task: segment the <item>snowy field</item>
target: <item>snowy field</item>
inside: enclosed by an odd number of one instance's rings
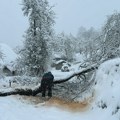
[[[66,104],[68,104],[68,103],[62,103],[62,105],[60,101],[57,102],[58,106],[56,105],[56,101],[54,104],[54,101],[48,103],[47,101],[44,105],[44,103],[39,103],[39,101],[35,104],[29,100],[29,97],[26,99],[20,96],[15,96],[1,97],[0,100],[0,120],[109,120],[120,120],[120,93],[119,95],[120,87],[120,59],[118,58],[119,59],[110,60],[102,64],[99,68],[96,74],[96,79],[95,77],[96,85],[94,86],[95,92],[94,98],[93,100],[88,102],[88,106],[85,108],[81,106],[75,106],[80,108],[76,112],[75,109],[76,109],[74,105],[71,111],[69,107],[68,108],[68,109],[65,108]],[[32,99],[34,101],[36,98],[39,99],[37,96]],[[72,106],[72,102],[71,105],[70,104],[68,106]]]

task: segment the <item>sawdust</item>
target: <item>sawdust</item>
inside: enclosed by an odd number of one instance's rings
[[[70,101],[66,101],[62,99],[57,98],[53,97],[55,98],[51,98],[46,104],[48,106],[55,106],[59,108],[69,110],[74,112],[78,111],[82,111],[81,112],[86,110],[89,106],[89,103],[88,105],[87,101],[80,102]]]
[[[87,110],[90,106],[90,102],[91,104],[93,100],[93,98],[88,98],[88,99],[81,102],[69,101],[64,100],[56,97],[53,97],[47,101],[43,102],[43,101],[40,96],[34,96],[36,97],[32,96],[17,96],[17,100],[18,99],[23,102],[25,103],[32,104],[38,107],[42,106],[41,105],[41,103],[45,103],[44,106],[51,107],[56,107],[61,109],[68,110],[74,112],[78,112],[76,111],[81,112],[83,112]]]

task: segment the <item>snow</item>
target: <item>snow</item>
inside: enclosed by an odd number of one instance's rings
[[[53,58],[61,58],[61,55],[57,54],[54,53],[53,56]]]
[[[60,60],[55,63],[58,64],[66,61],[62,60]]]
[[[5,63],[3,64],[10,64],[13,60],[14,62],[17,57],[17,55],[7,44],[1,43],[0,44],[0,50],[2,51],[3,55],[3,61],[0,62],[1,64]]]
[[[79,117],[80,119],[80,114],[78,113],[73,113],[63,110],[61,110],[55,107],[52,107],[44,106],[44,104],[38,104],[40,105],[36,107],[35,105],[27,104],[28,103],[23,103],[18,100],[13,97],[15,96],[12,96],[8,97],[0,98],[0,120],[27,120],[25,119],[32,120],[41,120],[39,119],[44,120],[68,120],[66,119],[73,120],[78,120]]]
[[[61,72],[61,70],[53,70],[51,71],[54,76],[54,78],[56,81],[62,79],[64,79],[70,76],[72,76],[70,75],[75,73],[73,71],[67,72]]]
[[[80,53],[76,53],[74,56],[74,58],[76,62],[80,62],[80,63],[84,62],[85,57],[81,54]]]
[[[115,116],[114,120],[116,120],[120,118],[120,93],[119,95],[120,87],[120,58],[115,59],[111,60],[110,60],[104,63],[100,66],[98,71],[97,72],[96,77],[96,81],[97,83],[95,87],[96,91],[96,97],[95,106],[96,106],[101,108],[105,103],[106,107],[104,108],[106,112],[107,114],[108,112],[108,114],[113,116],[113,117]]]
[[[54,105],[47,106],[45,102],[45,104],[40,103],[36,105],[37,104],[32,104],[28,101],[24,102],[18,95],[16,96],[1,97],[0,100],[0,120],[27,120],[25,119],[34,120],[69,120],[108,120],[106,119],[113,120],[119,120],[120,118],[120,93],[119,95],[120,87],[120,57],[116,59],[110,60],[105,62],[101,64],[97,71],[95,79],[96,86],[95,84],[94,88],[95,92],[94,93],[94,97],[92,101],[88,101],[89,106],[88,107],[88,108],[84,110],[72,111],[63,108],[57,107]],[[56,78],[60,78],[61,76],[64,78],[67,76],[71,75],[71,74],[76,71],[67,72],[55,71],[56,70],[52,71]],[[4,78],[7,84],[8,79],[9,78]]]

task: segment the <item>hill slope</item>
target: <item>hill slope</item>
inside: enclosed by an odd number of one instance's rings
[[[94,106],[94,109],[101,110],[104,112],[105,116],[110,116],[111,120],[119,120],[120,118],[120,91],[119,93],[120,89],[120,58],[118,58],[116,59],[110,60],[102,64],[99,68],[96,75],[96,87],[95,85],[96,97],[95,102],[93,106]]]
[[[0,43],[0,50],[2,51],[3,55],[3,63],[5,64],[9,64],[17,58],[17,54],[11,49],[13,48],[11,48],[6,44]]]

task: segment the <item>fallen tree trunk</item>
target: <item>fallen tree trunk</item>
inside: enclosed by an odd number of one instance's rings
[[[0,92],[0,96],[6,96],[19,94],[20,95],[34,96],[41,92],[41,87],[37,87],[37,88],[33,90],[31,89],[15,89],[14,91],[6,92]],[[85,69],[84,69],[72,74],[66,78],[58,80],[56,80],[55,79],[54,84],[58,84],[63,83],[70,80],[72,78],[79,75],[80,77],[80,75],[84,75],[84,74],[94,70],[98,68],[98,66],[96,65],[92,66],[91,66]]]
[[[15,89],[14,91],[6,92],[0,92],[0,96],[6,96],[19,94],[20,95],[34,96],[37,94],[41,92],[41,91],[40,87],[36,88],[35,90],[29,89]]]

